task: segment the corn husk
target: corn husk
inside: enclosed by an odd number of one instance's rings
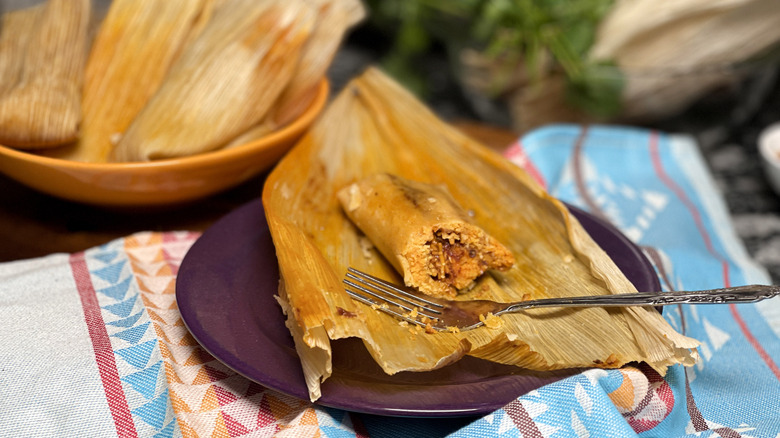
[[[278,124],[268,117],[265,120],[253,126],[246,131],[231,140],[228,144],[223,147],[226,149],[241,146],[259,140],[280,128]]]
[[[20,79],[26,55],[28,42],[32,33],[30,30],[34,27],[43,8],[43,4],[2,14],[2,22],[0,29],[0,97],[16,86]]]
[[[183,48],[188,46],[199,37],[202,32],[208,25],[214,16],[217,10],[223,6],[224,4],[229,2],[229,0],[201,0],[201,11],[195,16],[192,28],[186,41],[182,45]]]
[[[289,83],[267,117],[262,121],[228,143],[225,148],[240,146],[260,139],[294,120],[306,110],[317,92],[317,88],[326,74],[346,32],[365,17],[365,10],[360,0],[305,0],[316,10],[317,20],[311,35],[301,50],[301,58]]]
[[[406,91],[377,69],[369,69],[344,89],[306,135],[269,175],[263,191],[263,203],[278,257],[282,281],[279,298],[295,341],[312,401],[321,395],[320,385],[331,373],[331,340],[358,336],[385,373],[434,370],[468,355],[539,371],[578,367],[617,367],[629,361],[644,361],[663,374],[669,364],[694,364],[698,342],[674,331],[656,311],[643,308],[610,309],[599,308],[538,310],[500,317],[501,324],[460,333],[424,334],[347,297],[341,282],[348,265],[400,284],[402,280],[391,266],[375,249],[365,246],[365,238],[345,216],[336,197],[337,191],[362,177],[383,171],[425,183],[443,184],[462,207],[473,212],[474,222],[512,251],[517,262],[506,272],[491,271],[479,278],[472,290],[458,298],[490,298],[500,300],[636,292],[634,287],[559,201],[551,197],[521,169],[441,121]]]
[[[364,18],[366,13],[360,0],[306,0],[315,8],[317,15],[317,20],[311,36],[303,48],[299,65],[289,85],[280,98],[273,115],[273,119],[276,125],[281,126],[286,124],[293,120],[307,108],[336,53],[346,32]]]
[[[81,92],[84,65],[87,49],[87,36],[91,6],[90,0],[49,0],[40,10],[34,23],[25,28],[16,30],[17,34],[8,37],[21,39],[12,51],[23,50],[24,56],[20,71],[18,61],[10,61],[17,66],[9,68],[18,71],[19,77],[14,87],[0,96],[0,143],[26,149],[44,148],[69,142],[77,139],[81,117]],[[13,52],[8,59],[17,58]],[[5,34],[10,29],[2,29]]]
[[[208,151],[221,147],[262,120],[292,77],[303,45],[311,31],[315,17],[311,8],[303,0],[286,2],[247,0],[229,0],[219,7],[203,30],[172,67],[164,83],[130,126],[114,149],[111,156],[113,161],[138,161],[185,156]]]
[[[64,159],[88,162],[106,162],[115,144],[140,111],[159,88],[173,62],[181,52],[182,48],[208,17],[210,1],[192,0],[173,2],[162,0],[114,0],[98,30],[86,67],[83,98],[84,116],[84,125],[78,142],[68,147],[50,151],[48,155]]]
[[[303,47],[295,73],[287,87],[274,105],[270,114],[262,121],[228,143],[225,147],[230,148],[246,144],[257,140],[287,124],[303,113],[310,104],[335,55],[346,32],[365,17],[365,10],[360,0],[305,0],[315,9],[317,16],[316,23],[311,35]]]

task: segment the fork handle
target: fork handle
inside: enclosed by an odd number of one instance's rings
[[[554,298],[524,301],[512,305],[498,313],[510,313],[529,308],[544,307],[614,307],[637,306],[662,306],[686,303],[703,304],[740,303],[754,302],[780,295],[780,286],[770,285],[750,285],[708,290],[672,292],[667,293],[649,292],[603,295]]]

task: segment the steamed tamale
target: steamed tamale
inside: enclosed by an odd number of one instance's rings
[[[273,114],[273,121],[278,126],[288,123],[303,112],[307,108],[339,47],[344,36],[349,29],[363,19],[365,15],[365,10],[360,0],[308,0],[316,10],[317,20],[311,36],[302,49],[301,58],[290,84],[281,96]]]
[[[281,279],[279,300],[288,318],[312,400],[320,396],[320,385],[331,373],[331,340],[358,336],[385,373],[392,374],[405,370],[424,371],[443,367],[466,354],[539,371],[576,367],[616,367],[631,361],[643,361],[663,373],[671,364],[693,364],[698,342],[674,331],[655,309],[623,308],[538,309],[500,317],[504,324],[458,333],[419,333],[389,316],[354,301],[344,292],[342,280],[349,265],[381,278],[401,283],[391,264],[364,243],[365,238],[343,213],[336,194],[342,188],[369,175],[384,172],[427,183],[445,185],[456,202],[469,208],[474,222],[505,245],[515,255],[515,264],[507,271],[487,271],[468,293],[459,295],[458,299],[487,298],[503,301],[579,295],[593,295],[637,292],[633,286],[560,201],[553,198],[518,167],[444,123],[404,89],[376,69],[370,69],[347,85],[303,138],[268,176],[263,193],[264,207],[278,257]]]
[[[90,0],[47,0],[32,25],[16,31],[30,35],[10,35],[11,38],[27,39],[18,81],[13,88],[0,95],[0,143],[26,149],[44,148],[72,141],[77,138],[81,119],[81,92],[84,64],[87,51],[87,36],[91,7]]]
[[[75,144],[48,152],[52,157],[89,162],[105,162],[118,139],[160,86],[172,63],[180,53],[184,44],[191,36],[197,23],[206,14],[204,10],[209,0],[189,0],[173,2],[165,0],[114,0],[99,28],[87,61],[83,99],[84,123],[79,141]]]
[[[489,269],[508,270],[514,262],[514,258],[509,250],[479,227],[472,223],[466,211],[452,199],[444,186],[430,185],[384,173],[379,173],[362,179],[340,190],[337,195],[346,214],[371,241],[402,276],[406,285],[432,296],[451,298],[471,285],[475,279]]]
[[[113,151],[112,156],[113,161],[138,161],[185,156],[222,147],[232,139],[262,120],[293,75],[303,44],[310,34],[314,19],[313,11],[304,0],[281,2],[270,0],[227,0],[217,9],[205,27],[171,68],[163,84],[129,127]]]
[[[308,0],[318,16],[311,34],[301,50],[300,60],[289,83],[264,120],[232,140],[225,147],[233,147],[243,145],[259,139],[289,123],[306,110],[315,96],[318,88],[325,75],[346,32],[365,17],[365,10],[360,0]]]
[[[229,143],[224,146],[225,149],[241,146],[259,140],[275,131],[279,126],[274,121],[267,117],[263,121],[253,126],[238,136],[232,139]]]
[[[0,97],[15,87],[21,76],[29,40],[39,15],[43,9],[43,5],[39,4],[31,7],[3,13],[0,25]]]
[[[259,139],[289,123],[304,112],[316,95],[317,90],[326,73],[347,30],[362,20],[365,15],[365,10],[360,0],[307,0],[314,9],[317,16],[313,30],[309,38],[301,49],[301,58],[289,83],[265,119],[228,143],[226,148],[244,145]]]

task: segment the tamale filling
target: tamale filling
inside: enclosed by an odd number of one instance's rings
[[[474,246],[462,242],[459,234],[443,229],[439,229],[434,234],[434,239],[427,243],[430,253],[429,262],[427,266],[427,273],[435,280],[443,282],[461,290],[470,285],[474,279],[486,271],[489,267],[492,258],[490,253],[483,253]]]

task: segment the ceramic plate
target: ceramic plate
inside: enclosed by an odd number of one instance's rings
[[[183,260],[177,277],[176,296],[182,317],[187,327],[202,346],[216,358],[240,374],[271,389],[306,400],[308,395],[300,363],[281,311],[275,300],[279,278],[275,252],[260,200],[255,200],[228,214],[206,231],[193,245]],[[319,404],[346,410],[381,415],[423,417],[449,417],[485,414],[503,406],[520,395],[578,372],[574,370],[554,372],[531,372],[516,367],[500,365],[469,357],[440,370],[422,373],[403,372],[389,377],[377,366],[358,340],[340,340],[333,343],[333,375],[323,385]],[[569,207],[589,233],[613,259],[639,290],[661,290],[652,266],[639,249],[612,226],[576,208]]]

